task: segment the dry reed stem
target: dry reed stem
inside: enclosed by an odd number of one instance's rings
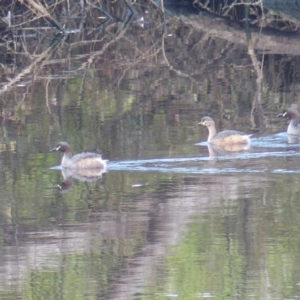
[[[64,31],[60,23],[50,15],[50,13],[44,8],[40,2],[37,3],[33,0],[27,0],[28,3],[34,10],[39,12],[44,16],[51,20],[51,22],[55,24],[59,30],[60,29],[63,33]]]
[[[44,58],[45,59],[49,58],[53,50],[53,47],[49,47],[40,54],[30,65],[25,68],[6,84],[2,85],[2,87],[0,90],[0,95],[7,91],[8,89],[9,88],[18,82],[22,78],[26,75],[32,72],[33,68],[37,66],[37,64],[41,62]]]

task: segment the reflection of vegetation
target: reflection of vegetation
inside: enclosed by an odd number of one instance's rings
[[[186,230],[184,236],[179,244],[173,247],[171,253],[165,260],[165,267],[162,272],[157,274],[158,280],[148,279],[151,285],[146,289],[144,299],[166,299],[168,295],[175,295],[181,299],[194,299],[210,295],[218,299],[248,298],[255,293],[260,299],[269,297],[274,298],[292,298],[298,294],[298,270],[299,252],[297,251],[299,239],[297,233],[297,226],[288,233],[282,228],[292,228],[287,224],[297,224],[299,217],[299,211],[295,212],[292,206],[283,204],[280,200],[274,204],[278,209],[264,207],[261,202],[246,204],[251,199],[240,199],[236,202],[231,202],[232,206],[225,205],[223,210],[216,214],[213,210],[195,217]],[[279,197],[286,192],[287,187],[278,187],[274,193]],[[296,205],[298,193],[293,193],[291,201]]]
[[[95,252],[93,253],[89,253],[89,262],[86,261],[87,255],[86,253],[78,255],[74,254],[64,255],[60,258],[60,262],[58,263],[64,265],[64,272],[55,272],[55,266],[49,270],[45,269],[37,270],[33,272],[29,272],[25,278],[24,287],[23,285],[24,291],[25,299],[34,299],[37,297],[40,299],[92,299],[96,299],[98,294],[105,295],[108,291],[109,287],[110,277],[114,275],[112,271],[113,270],[120,268],[120,262],[114,259],[112,255],[106,255],[102,252]],[[104,245],[98,245],[100,250]],[[50,260],[54,258],[49,257]]]
[[[56,177],[61,176],[58,172],[50,170],[39,172],[35,169],[32,174],[24,175],[18,181],[21,185],[7,191],[5,197],[12,199],[11,210],[4,221],[3,213],[6,203],[1,204],[2,217],[1,222],[0,244],[3,248],[6,242],[13,244],[17,242],[20,248],[19,257],[34,257],[34,271],[24,271],[31,268],[30,262],[26,261],[26,268],[23,264],[24,260],[20,259],[20,267],[22,271],[19,279],[24,281],[22,286],[28,300],[35,295],[42,299],[50,290],[55,291],[56,299],[61,292],[67,298],[83,299],[86,293],[104,295],[108,292],[110,285],[120,274],[120,270],[126,265],[124,260],[138,255],[143,244],[148,228],[148,212],[143,218],[139,213],[139,209],[149,209],[149,214],[157,200],[153,200],[150,195],[154,195],[161,185],[160,192],[170,192],[170,187],[164,187],[164,182],[171,182],[171,177],[175,186],[181,177],[169,174],[164,174],[152,176],[146,173],[111,172],[107,177],[103,186],[100,181],[91,183],[77,182],[67,194],[60,197],[51,182],[55,182]],[[143,182],[148,184],[140,188],[131,188],[135,182]],[[22,232],[26,232],[26,239],[22,239]],[[9,187],[14,185],[6,181]],[[137,209],[138,217],[134,216]]]
[[[262,0],[250,0],[246,1],[238,0],[231,0],[227,1],[221,0],[194,0],[194,5],[200,9],[239,22],[245,22],[246,18],[253,25],[259,26],[261,28],[273,28],[277,30],[289,32],[297,32],[300,24],[300,6],[295,2],[291,2],[268,0],[270,1]],[[247,9],[249,9],[249,13],[247,13]]]
[[[231,249],[231,256],[227,252],[228,242],[226,238],[222,239],[217,233],[221,228],[212,228],[208,222],[197,222],[192,224],[189,230],[185,235],[180,245],[174,246],[172,250],[172,254],[167,258],[167,265],[168,275],[164,277],[164,281],[158,283],[161,296],[156,299],[165,299],[166,295],[171,294],[177,295],[181,299],[192,299],[199,298],[210,295],[219,299],[226,297],[234,297],[235,289],[235,284],[239,278],[242,267],[241,262],[241,257],[237,254],[235,249]],[[233,256],[236,265],[233,265]]]

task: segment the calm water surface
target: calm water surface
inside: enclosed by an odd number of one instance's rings
[[[286,107],[299,102],[298,76],[298,56],[286,56],[280,53],[262,55],[257,48],[256,58],[263,72],[259,78],[254,60],[248,53],[246,34],[241,27],[245,42],[237,43],[226,36],[222,39],[215,34],[189,24],[185,20],[167,14],[169,35],[160,38],[163,27],[155,9],[145,14],[145,8],[136,5],[137,11],[146,15],[149,22],[142,25],[133,22],[121,37],[110,43],[107,35],[95,36],[92,44],[80,44],[81,35],[73,35],[55,50],[41,68],[32,71],[4,92],[5,81],[1,83],[0,186],[0,299],[250,299],[298,299],[300,292],[300,140],[288,141],[286,120],[276,118],[277,113]],[[76,174],[64,171],[59,167],[61,154],[48,151],[62,140],[69,142],[74,152],[89,151],[102,153],[104,158],[109,160],[107,172]],[[218,151],[207,146],[207,129],[196,125],[204,115],[212,116],[220,129],[237,129],[253,134],[251,148],[240,152]]]

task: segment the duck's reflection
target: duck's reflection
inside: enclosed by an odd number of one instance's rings
[[[103,174],[107,172],[107,168],[97,169],[70,169],[64,168],[61,170],[64,180],[62,183],[57,184],[57,188],[62,192],[66,192],[67,191],[71,188],[73,179],[76,179],[83,182],[90,182],[95,181],[101,179]]]
[[[221,147],[208,143],[208,147],[209,155],[212,159],[213,158],[220,156],[224,156],[236,153],[236,152],[240,152],[245,151],[250,149],[250,144],[239,144],[225,145]]]
[[[250,144],[246,145],[237,144],[235,145],[227,145],[222,147],[218,147],[209,143],[207,144],[210,159],[209,162],[210,165],[216,165],[218,161],[218,158],[222,157],[227,156],[235,155],[237,153],[249,150],[250,148]]]
[[[287,140],[288,144],[299,144],[300,140],[300,136],[289,134],[287,134]]]

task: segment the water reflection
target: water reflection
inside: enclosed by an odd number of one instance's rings
[[[209,155],[212,159],[214,157],[223,155],[223,156],[233,152],[239,152],[249,150],[251,146],[250,143],[244,144],[237,144],[225,145],[222,147],[219,146],[219,147],[209,143],[207,146],[208,147]]]
[[[57,185],[58,189],[62,192],[65,192],[71,188],[73,179],[84,182],[90,182],[95,181],[101,179],[103,174],[107,172],[107,170],[105,169],[98,170],[96,169],[77,169],[75,170],[63,168],[61,172],[63,176],[64,180],[63,182]]]

